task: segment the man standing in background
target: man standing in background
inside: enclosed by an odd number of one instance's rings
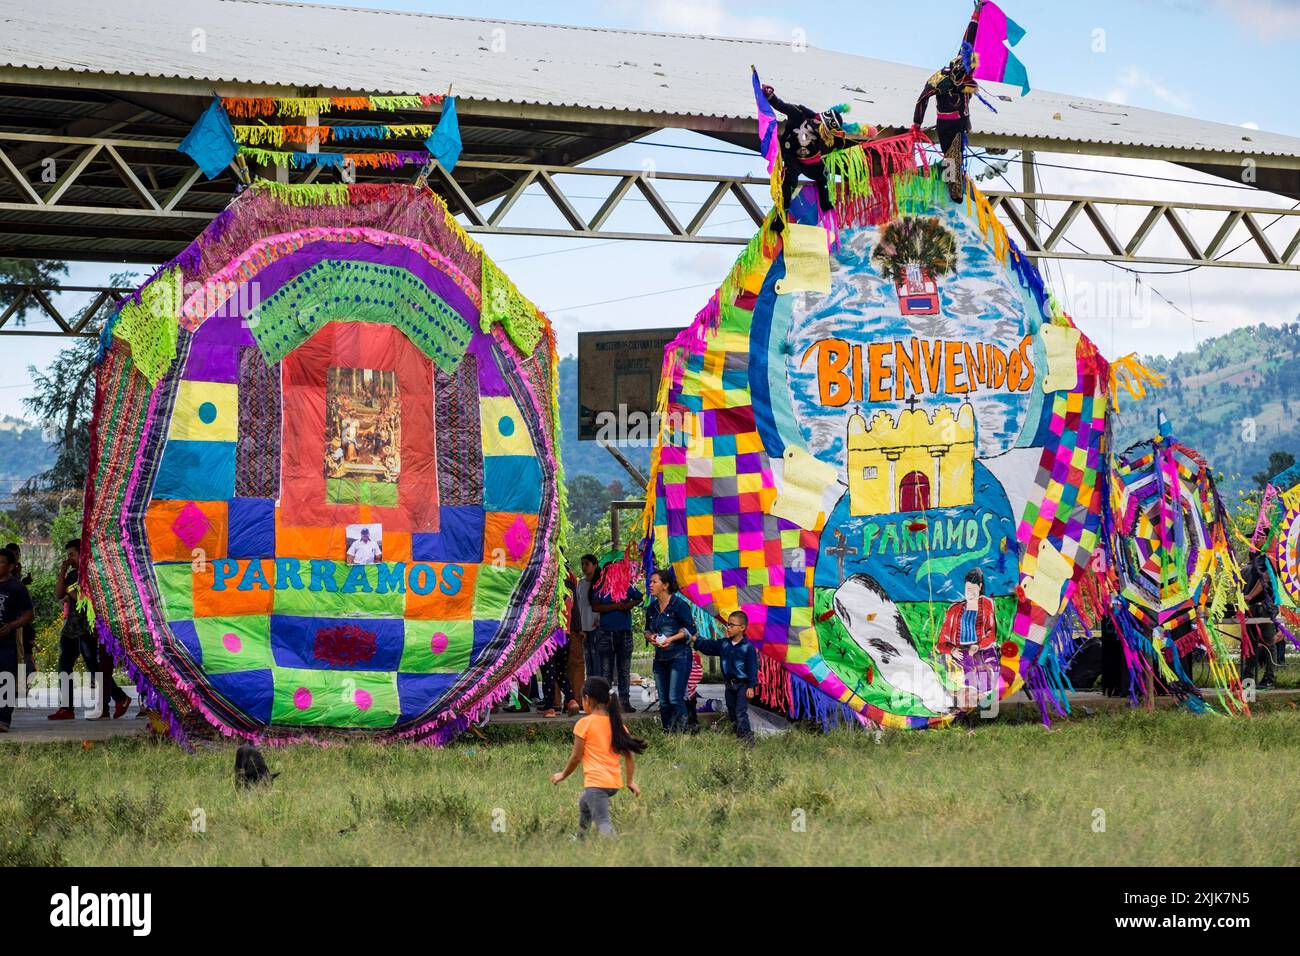
[[[26,587],[14,573],[17,563],[13,554],[7,549],[0,549],[0,733],[8,732],[19,695],[18,668],[23,629],[33,621],[33,606]]]
[[[599,617],[591,607],[591,593],[599,571],[598,559],[592,554],[584,554],[580,560],[581,578],[576,582],[568,668],[569,684],[576,698],[588,674],[599,674],[592,664],[593,636],[599,625]],[[565,706],[572,714],[580,710],[580,701],[574,700]]]
[[[34,622],[28,622],[22,629],[21,647],[22,655],[25,665],[26,682],[29,686],[36,674],[35,652],[36,640],[36,634]],[[21,548],[17,542],[10,542],[4,546],[11,554],[13,558],[12,575],[26,588],[32,584],[32,574],[24,572],[21,557]]]
[[[599,628],[589,642],[593,645],[589,668],[596,667],[594,675],[606,677],[612,687],[617,686],[622,711],[627,714],[635,710],[630,701],[630,667],[633,645],[631,611],[642,602],[642,594],[633,586],[629,586],[627,596],[618,602],[603,587],[592,584],[592,608],[599,616]]]

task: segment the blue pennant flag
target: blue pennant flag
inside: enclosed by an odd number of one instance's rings
[[[440,121],[424,145],[432,157],[448,172],[453,171],[462,150],[462,143],[455,106],[455,97],[447,97],[444,101]]]
[[[178,150],[190,156],[209,180],[219,175],[237,155],[238,148],[228,116],[219,98],[214,96],[212,102],[179,145]]]

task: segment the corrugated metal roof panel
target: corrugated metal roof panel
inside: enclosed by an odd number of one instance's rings
[[[752,119],[754,109],[747,75],[751,63],[788,99],[819,105],[853,102],[857,118],[880,124],[907,125],[918,92],[931,70],[809,47],[800,53],[787,43],[547,25],[249,0],[0,0],[0,64],[15,67],[196,80],[214,84],[245,83],[391,93],[441,92],[452,82],[468,113],[475,101],[659,114],[684,118]],[[998,104],[999,113],[979,112],[981,132],[1083,143],[1300,157],[1298,138],[1036,90],[1026,98],[1010,97]],[[193,37],[194,30],[203,30],[201,45]]]

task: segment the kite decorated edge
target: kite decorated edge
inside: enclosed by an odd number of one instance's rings
[[[1011,518],[1015,530],[1002,539],[1020,552],[1018,582],[998,607],[999,642],[986,654],[1004,696],[1027,684],[1044,718],[1069,712],[1065,668],[1083,633],[1113,613],[1117,591],[1113,575],[1095,573],[1105,566],[1103,516],[1109,448],[1109,412],[1122,389],[1135,399],[1162,383],[1132,355],[1108,362],[1049,293],[1037,269],[1008,236],[989,201],[967,176],[963,202],[950,206],[941,170],[926,161],[927,137],[917,131],[827,154],[825,165],[835,208],[819,212],[809,184],[787,225],[770,213],[705,307],[665,351],[658,403],[659,433],[651,458],[651,489],[642,519],[644,566],[669,566],[702,620],[742,608],[751,620],[750,637],[760,648],[760,692],[766,703],[829,725],[842,721],[914,728],[944,726],[964,708],[913,717],[876,705],[819,660],[817,626],[840,609],[816,603],[814,583],[832,499],[822,501],[783,493],[792,484],[781,479],[782,413],[775,394],[792,342],[774,337],[771,347],[754,331],[761,321],[772,321],[771,288],[827,292],[815,248],[822,230],[833,256],[851,230],[958,209],[993,259],[1007,271],[1024,301],[1044,395],[1030,400],[1026,446],[1043,448],[1043,463],[1027,467],[1035,497]],[[785,464],[816,472],[819,462],[796,449]],[[742,521],[734,528],[738,500]]]
[[[83,602],[99,638],[138,686],[145,704],[157,710],[178,740],[211,732],[267,742],[285,742],[312,737],[352,737],[379,729],[382,735],[442,743],[456,735],[511,690],[513,678],[528,679],[564,638],[562,557],[559,551],[566,523],[558,405],[558,360],[550,320],[519,292],[427,187],[390,184],[285,185],[258,181],[238,197],[180,254],[162,266],[122,303],[101,334],[83,527],[82,567]],[[183,652],[184,636],[172,632],[169,600],[152,574],[143,502],[164,448],[184,352],[206,320],[266,270],[305,248],[330,248],[336,258],[386,244],[408,260],[428,263],[473,328],[487,337],[527,424],[542,478],[542,502],[537,517],[509,532],[533,535],[526,548],[501,559],[522,569],[508,601],[492,595],[501,619],[496,637],[475,634],[474,655],[486,644],[491,651],[434,711],[380,729],[374,724],[303,726],[250,722],[238,707],[228,707]],[[439,374],[453,369],[466,346],[435,327],[439,303],[407,297],[415,306],[369,318],[396,327],[407,350]],[[311,335],[354,316],[341,314],[303,320],[269,300],[259,316],[256,344],[278,375],[279,361]],[[357,697],[369,707],[373,695],[358,689]]]

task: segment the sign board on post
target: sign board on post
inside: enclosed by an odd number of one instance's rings
[[[657,429],[651,427],[651,418],[655,410],[664,348],[682,330],[672,328],[578,333],[578,436],[581,441],[601,438],[621,444],[653,444]]]

